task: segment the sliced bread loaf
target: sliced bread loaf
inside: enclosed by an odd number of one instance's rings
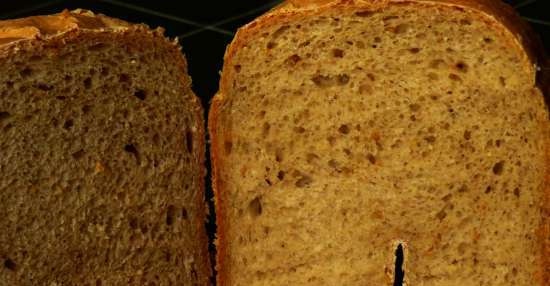
[[[48,16],[41,16],[0,22],[0,213],[0,285],[208,285],[210,274],[204,225],[205,215],[203,192],[204,184],[204,132],[201,106],[191,89],[185,61],[176,42],[166,39],[161,29],[152,30],[144,25],[135,25],[86,11],[79,10]]]
[[[449,0],[441,1],[310,0],[288,2],[241,29],[226,54],[220,90],[211,107],[209,123],[218,227],[217,280],[220,285],[404,285],[444,286],[449,285],[524,286],[547,285],[550,280],[550,222],[548,209],[550,202],[550,122],[540,85],[536,85],[536,71],[541,59],[525,27],[511,9],[498,1]]]

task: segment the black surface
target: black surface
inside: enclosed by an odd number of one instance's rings
[[[20,0],[14,1],[0,0],[0,19],[14,18],[40,14],[49,14],[59,12],[64,9],[84,8],[133,22],[140,22],[145,23],[152,27],[163,26],[166,30],[166,35],[173,37],[178,37],[188,60],[189,72],[193,80],[193,89],[200,98],[207,114],[209,103],[218,88],[219,75],[223,62],[223,57],[226,47],[230,42],[237,28],[245,24],[277,4],[282,0],[268,0],[260,1],[256,0],[216,1],[125,0],[98,0],[94,1],[72,0],[54,0],[50,1]],[[550,45],[550,8],[548,0],[505,0],[517,8],[518,12],[526,19],[541,36],[548,52]],[[207,225],[212,242],[215,229],[213,217],[210,217]],[[206,179],[208,202],[212,197],[210,175]],[[402,248],[400,252],[396,252],[396,258],[402,262]],[[210,214],[214,213],[210,202]],[[214,254],[214,248],[211,243],[210,249]],[[209,160],[207,160],[208,170],[210,171]],[[396,260],[396,267],[401,263]],[[398,281],[403,277],[396,277]]]
[[[520,3],[520,4],[516,10],[522,15],[524,19],[528,21],[536,32],[540,35],[544,45],[548,54],[550,54],[550,1],[546,0],[532,1],[513,1]],[[528,4],[522,5],[522,3],[530,3]]]

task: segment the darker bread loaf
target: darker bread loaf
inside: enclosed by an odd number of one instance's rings
[[[201,105],[191,90],[186,64],[177,44],[165,38],[161,29],[152,30],[144,25],[135,25],[86,11],[79,10],[50,16],[41,16],[0,22],[0,285],[208,285],[210,274],[204,225],[205,215],[203,192],[204,131]]]
[[[221,285],[393,285],[400,267],[405,271],[404,285],[431,285],[544,286],[549,282],[550,123],[542,92],[549,86],[542,73],[537,87],[535,75],[543,61],[532,37],[513,11],[499,1],[449,0],[440,1],[358,0],[294,0],[284,4],[241,29],[226,54],[220,90],[211,107],[209,126],[212,143],[212,159],[218,228],[217,281]],[[400,249],[404,252],[404,262],[395,261]]]

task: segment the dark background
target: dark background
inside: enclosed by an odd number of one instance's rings
[[[193,80],[193,88],[196,94],[201,98],[206,114],[211,99],[218,87],[219,73],[222,67],[225,49],[232,39],[236,29],[280,3],[283,0],[171,0],[60,0],[40,1],[32,0],[0,0],[0,19],[16,18],[41,14],[50,14],[59,12],[66,8],[70,9],[83,8],[133,22],[145,23],[152,27],[163,26],[166,30],[166,35],[172,38],[177,37],[188,60],[189,72]],[[548,54],[550,54],[550,0],[504,0],[514,7],[542,38]],[[210,213],[214,214],[210,200],[212,195],[209,175],[207,178],[207,195],[211,209]],[[207,225],[212,239],[215,228],[214,220],[210,218]],[[211,253],[215,252],[212,244],[210,244]]]

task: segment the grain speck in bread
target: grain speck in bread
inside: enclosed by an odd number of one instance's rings
[[[540,87],[535,85],[536,65],[542,63],[518,17],[499,1],[322,1],[305,0],[288,2],[241,29],[227,51],[220,90],[212,105],[209,125],[210,129],[218,227],[218,282],[222,285],[393,285],[396,248],[401,244],[404,250],[405,285],[455,285],[521,286],[548,285],[550,272],[548,260],[549,220],[547,209],[549,203],[550,149],[549,118]]]
[[[152,30],[144,25],[135,25],[82,10],[47,16],[40,16],[0,22],[0,285],[208,285],[210,274],[204,225],[204,133],[201,105],[191,90],[185,59],[181,54],[178,44],[165,38],[161,29]]]

